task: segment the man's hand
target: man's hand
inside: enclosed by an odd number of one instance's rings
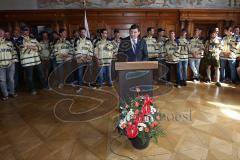
[[[59,55],[60,58],[64,60],[65,60],[70,56],[68,54],[64,53],[63,53]]]
[[[230,54],[230,52],[223,52],[225,58],[229,58]]]
[[[197,53],[196,52],[192,52],[192,54],[193,58],[197,58]]]
[[[38,47],[36,46],[30,45],[25,46],[28,47],[26,48],[34,51],[38,51]]]

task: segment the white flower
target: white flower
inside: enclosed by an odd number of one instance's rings
[[[142,123],[138,123],[138,127],[145,127],[143,128],[147,127],[146,124]]]
[[[123,128],[122,129],[123,124],[126,124],[126,121],[121,119],[119,123],[119,126],[122,130]]]
[[[157,110],[152,106],[150,106],[151,110],[151,114],[154,114]]]
[[[131,118],[130,114],[127,114],[126,117],[126,121],[130,121],[131,119]]]
[[[130,121],[130,119],[133,119],[134,114],[133,109],[129,109],[131,110],[127,113],[126,118],[127,116],[127,121]]]
[[[147,116],[150,118],[150,122],[153,122],[154,120],[153,116],[151,115]]]
[[[143,131],[143,127],[138,127],[139,132],[140,131]]]
[[[148,123],[150,119],[148,118],[150,117],[146,116],[144,117],[144,121]]]

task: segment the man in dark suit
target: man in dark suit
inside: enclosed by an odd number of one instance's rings
[[[123,39],[122,40],[119,46],[118,53],[119,55],[123,55],[127,57],[127,61],[147,61],[148,59],[148,54],[146,41],[139,36],[140,34],[140,29],[138,25],[134,24],[130,27],[129,32],[130,36],[127,37]]]

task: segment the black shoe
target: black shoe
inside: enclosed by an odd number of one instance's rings
[[[182,79],[180,82],[180,86],[184,86],[184,81]]]
[[[174,86],[177,88],[181,88],[181,85],[178,84]]]
[[[186,81],[183,81],[183,86],[187,86],[187,85]]]
[[[214,84],[218,87],[221,87],[221,83],[220,82],[216,82],[216,84]]]
[[[232,81],[233,84],[238,85],[240,83],[237,81]]]
[[[14,94],[10,94],[9,97],[14,98],[16,98],[18,96],[15,92]]]
[[[108,84],[108,87],[113,87],[113,84]]]
[[[207,79],[206,82],[207,83],[211,83],[211,80]]]
[[[31,92],[31,95],[36,95],[37,93],[35,90]]]
[[[2,97],[1,100],[3,101],[7,101],[8,100],[8,96],[4,96],[6,97]]]

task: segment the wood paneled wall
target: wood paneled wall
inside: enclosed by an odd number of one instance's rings
[[[114,28],[119,28],[123,36],[128,35],[128,30],[131,24],[136,23],[141,26],[141,31],[142,35],[145,35],[147,27],[153,27],[157,28],[162,27],[168,31],[174,29],[178,34],[180,29],[184,27],[188,29],[190,36],[192,35],[195,27],[200,27],[207,31],[209,26],[217,26],[221,29],[226,25],[240,25],[240,11],[236,9],[217,10],[217,9],[206,10],[200,9],[192,10],[194,9],[90,9],[86,11],[91,34],[95,34],[97,29],[102,28],[107,28],[110,35]],[[83,22],[84,10],[29,10],[27,11],[0,11],[0,26],[5,28],[11,31],[17,26],[17,27],[24,23],[31,26],[43,25],[51,27],[55,30],[58,30],[63,27],[67,29],[71,35],[73,30],[83,26]]]

